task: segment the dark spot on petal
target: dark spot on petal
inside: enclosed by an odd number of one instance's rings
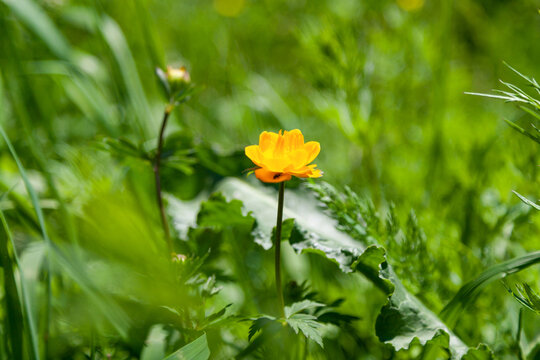
[[[274,175],[273,176],[274,181],[275,180],[279,178],[280,176],[281,178],[282,173],[278,173]]]

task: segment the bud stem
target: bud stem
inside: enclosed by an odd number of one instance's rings
[[[284,319],[285,316],[284,311],[284,302],[282,289],[281,276],[280,262],[281,256],[281,242],[282,222],[284,202],[284,193],[285,181],[280,183],[279,189],[278,204],[277,221],[276,228],[275,251],[275,275],[276,287],[281,315]]]
[[[169,254],[173,254],[174,250],[164,206],[163,201],[161,186],[160,175],[160,166],[163,146],[164,134],[168,119],[170,114],[174,107],[172,104],[168,104],[165,110],[161,126],[158,142],[156,155],[154,159],[153,165],[153,169],[155,177],[156,196],[161,218],[162,225],[164,230],[168,247]]]

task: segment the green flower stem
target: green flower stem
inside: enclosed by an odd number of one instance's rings
[[[156,155],[153,164],[153,169],[155,177],[156,195],[158,205],[160,212],[161,220],[162,224],[165,234],[169,252],[169,254],[173,254],[174,250],[169,228],[164,206],[163,201],[161,186],[160,173],[160,168],[163,144],[164,134],[168,119],[170,114],[174,108],[173,104],[169,104],[166,108],[164,114],[159,135]]]
[[[275,271],[276,287],[278,298],[281,315],[283,317],[285,317],[284,310],[284,303],[281,280],[281,271],[280,267],[281,251],[281,242],[282,222],[284,202],[284,192],[285,182],[281,182],[279,188],[278,206],[277,219],[276,229],[275,250]]]

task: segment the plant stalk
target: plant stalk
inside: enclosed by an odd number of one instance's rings
[[[279,188],[278,204],[277,219],[276,229],[275,250],[275,274],[276,288],[279,304],[281,315],[283,317],[285,317],[284,310],[284,302],[282,289],[281,276],[280,262],[281,256],[281,242],[282,222],[284,202],[284,192],[285,182],[281,182]]]
[[[162,225],[164,230],[168,247],[169,253],[172,254],[174,250],[169,228],[164,206],[161,185],[160,174],[160,170],[162,151],[164,138],[164,134],[168,119],[170,114],[174,107],[171,103],[166,108],[164,114],[159,135],[156,155],[154,159],[153,165],[153,169],[155,177],[156,196],[161,218]]]

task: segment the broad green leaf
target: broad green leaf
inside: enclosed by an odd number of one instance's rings
[[[366,248],[362,244],[341,231],[337,230],[337,222],[317,208],[317,202],[309,192],[298,193],[286,189],[285,197],[284,220],[294,218],[297,230],[297,234],[291,234],[291,244],[297,252],[310,251],[319,251],[336,263],[345,272],[353,272],[351,266],[363,252]],[[242,201],[245,210],[250,211],[257,220],[256,239],[265,249],[269,249],[272,245],[271,233],[275,223],[277,207],[277,193],[250,185],[245,182],[232,178],[226,178],[216,188],[229,198],[238,199]]]
[[[440,329],[433,337],[424,344],[422,344],[418,338],[414,338],[410,343],[408,347],[399,350],[396,357],[401,359],[400,355],[408,359],[417,359],[428,360],[435,359],[440,360],[445,359],[449,359],[451,355],[448,350],[449,346],[449,335]]]
[[[154,325],[150,330],[146,340],[145,341],[145,346],[142,350],[140,360],[162,360],[165,356],[165,349],[167,333],[162,325]]]
[[[384,269],[387,265],[385,255],[386,252],[384,248],[374,245],[370,245],[364,252],[352,265],[352,268],[360,272],[370,280],[386,294],[390,294],[394,292],[394,286],[390,280],[380,275],[380,269]]]
[[[462,360],[494,360],[495,358],[493,353],[486,345],[482,344],[480,344],[477,348],[471,349],[463,356]]]
[[[206,334],[204,334],[198,338],[190,343],[184,346],[172,354],[164,358],[163,360],[207,360],[210,356],[210,351],[208,346]]]
[[[383,270],[389,280],[391,280],[395,287],[393,294],[389,298],[388,303],[382,308],[379,316],[376,321],[375,328],[377,335],[381,341],[392,344],[396,350],[407,348],[413,339],[417,338],[422,346],[434,338],[441,330],[445,332],[449,335],[449,343],[453,358],[458,359],[467,352],[467,347],[432,311],[427,308],[414,296],[407,291],[390,267]]]
[[[475,299],[475,294],[484,286],[494,280],[502,277],[507,274],[511,274],[522,270],[530,266],[540,262],[540,251],[537,251],[494,265],[486,270],[474,279],[463,286],[441,312],[440,317],[450,326],[454,326],[459,318],[462,311],[467,308],[470,302]]]
[[[245,225],[251,225],[254,220],[251,216],[244,216],[242,209],[242,201],[232,199],[229,203],[222,194],[216,193],[211,195],[209,199],[201,204],[197,217],[197,225],[200,227],[208,227],[220,229],[224,227],[231,227]]]
[[[311,193],[286,191],[285,200],[284,218],[294,218],[296,226],[291,237],[291,244],[297,252],[317,252],[339,265],[340,269],[345,272],[359,271],[363,273],[389,295],[389,302],[382,310],[378,320],[377,333],[380,339],[393,345],[398,350],[407,347],[415,337],[424,345],[442,331],[448,333],[452,357],[457,359],[467,352],[467,348],[459,338],[432,312],[428,309],[414,296],[406,290],[384,258],[384,249],[374,245],[367,247],[344,233],[337,230],[337,222],[319,209]],[[246,210],[252,212],[257,221],[257,225],[260,231],[271,234],[277,203],[277,194],[257,188],[237,179],[226,179],[217,187],[223,194],[242,201]]]

